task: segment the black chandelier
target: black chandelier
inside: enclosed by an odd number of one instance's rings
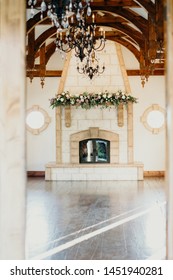
[[[41,3],[40,7],[36,7],[37,1],[38,0],[28,0],[28,4],[31,8],[31,12],[30,13],[31,17],[34,17],[35,13],[35,9],[39,9],[41,12],[41,19],[43,19],[43,15],[47,10],[47,15],[51,20],[53,25],[58,28],[68,28],[70,24],[69,19],[73,24],[74,18],[78,21],[81,19],[81,15],[86,8],[86,12],[87,16],[90,16],[92,12],[91,10],[90,3],[93,0],[87,0],[83,1],[77,0],[78,1],[68,0],[49,0],[51,1],[42,0]],[[85,2],[84,4],[82,3]]]
[[[80,0],[75,1],[71,0],[52,0],[48,3],[44,0],[42,0],[39,8],[41,12],[41,20],[43,17],[43,13],[47,10],[47,16],[51,19],[52,23],[57,29],[57,37],[55,41],[56,49],[66,53],[75,48],[75,54],[81,61],[94,50],[101,51],[105,46],[105,32],[102,28],[96,33],[95,15],[92,12],[90,5],[91,0],[80,1]],[[38,0],[28,0],[28,4],[31,8],[31,17],[35,16],[34,15],[34,6],[35,8]],[[92,23],[88,23],[89,20]],[[92,22],[91,19],[91,15],[92,17]]]
[[[100,68],[99,63],[97,58],[96,57],[94,49],[88,58],[87,56],[86,63],[84,63],[80,68],[78,63],[77,70],[77,71],[81,74],[87,75],[90,79],[91,80],[92,80],[94,76],[101,74],[105,71],[105,67],[103,64],[102,68]]]
[[[104,72],[105,68],[104,65],[101,70],[95,55],[95,51],[101,51],[104,49],[106,40],[105,37],[105,31],[101,28],[97,27],[95,20],[95,15],[92,11],[90,6],[91,0],[80,1],[80,0],[75,1],[71,0],[46,0],[42,0],[39,8],[37,6],[37,0],[28,0],[28,4],[31,8],[31,17],[34,17],[35,9],[39,9],[41,11],[41,20],[45,14],[47,10],[47,16],[51,19],[52,23],[57,29],[57,33],[56,38],[54,42],[56,46],[56,50],[60,50],[60,52],[67,53],[74,49],[76,58],[79,58],[80,62],[86,62],[84,66],[84,63],[81,68],[77,67],[78,72],[88,75],[91,80],[96,74],[100,74]]]
[[[80,19],[80,20],[77,24],[77,25],[72,26],[65,32],[65,36],[61,31],[57,33],[57,37],[55,41],[56,46],[56,50],[60,50],[66,53],[67,53],[73,49],[75,50],[75,56],[79,58],[81,62],[86,57],[90,56],[90,55],[93,50],[96,51],[100,51],[104,49],[106,40],[105,37],[105,32],[101,27],[100,30],[96,32],[96,28],[97,28],[96,24],[94,22],[94,13],[92,16],[92,22],[91,24],[87,23],[84,17]]]

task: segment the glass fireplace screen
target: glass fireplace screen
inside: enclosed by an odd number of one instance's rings
[[[105,140],[101,139],[88,139],[79,142],[79,154],[80,160],[79,158],[80,163],[109,163],[110,161],[110,141]]]

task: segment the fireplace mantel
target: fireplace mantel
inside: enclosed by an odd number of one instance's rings
[[[124,123],[124,106],[123,104],[119,104],[116,109],[117,111],[117,122],[119,127],[123,127]],[[64,109],[65,111],[65,126],[68,128],[72,127],[71,126],[71,107],[69,104],[67,107],[66,105]]]

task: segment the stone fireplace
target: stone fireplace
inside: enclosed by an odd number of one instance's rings
[[[64,107],[57,107],[55,115],[56,119],[56,162],[51,162],[46,165],[45,180],[60,180],[64,181],[79,180],[143,180],[143,164],[134,162],[133,124],[133,104],[128,104],[127,108],[120,105],[117,107],[102,109],[99,107],[86,110],[81,108],[75,108],[74,106]],[[77,94],[85,92],[98,92],[106,90],[113,92],[120,90],[125,91],[130,93],[130,87],[124,64],[120,46],[112,42],[106,43],[106,52],[103,53],[105,64],[107,63],[110,67],[107,67],[103,76],[98,77],[91,83],[86,78],[82,78],[81,75],[76,73],[76,63],[75,56],[68,56],[65,62],[64,68],[58,91],[60,93],[67,90],[72,94]],[[85,156],[81,156],[85,149]]]
[[[103,110],[99,108],[87,110],[71,108],[71,123],[70,127],[66,127],[66,114],[65,109],[62,110],[60,115],[61,126],[61,130],[57,132],[58,140],[61,135],[61,145],[59,150],[59,157],[56,163],[50,163],[46,165],[46,180],[58,180],[62,181],[81,180],[143,180],[143,164],[133,162],[131,142],[131,131],[132,127],[129,121],[132,108],[131,105],[129,109],[123,109],[123,125],[119,126],[118,117],[117,119],[118,112],[115,108]],[[85,157],[82,157],[82,152],[85,152]],[[88,127],[89,123],[95,126]],[[108,152],[106,156],[104,154],[107,149]]]

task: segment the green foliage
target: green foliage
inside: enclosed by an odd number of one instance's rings
[[[96,93],[89,93],[85,92],[81,94],[77,95],[70,95],[69,91],[63,92],[59,94],[55,96],[57,97],[50,99],[50,106],[53,108],[60,106],[67,106],[69,105],[79,107],[86,109],[94,108],[98,106],[100,106],[103,108],[107,108],[113,106],[117,106],[120,104],[126,105],[130,102],[133,103],[137,103],[137,99],[131,95],[125,94],[121,91],[120,90],[115,93],[109,93],[108,91]]]

